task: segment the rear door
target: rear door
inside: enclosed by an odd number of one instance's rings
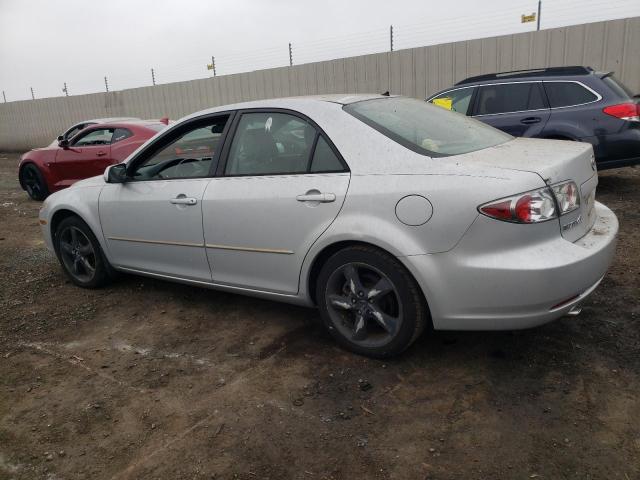
[[[244,111],[235,121],[233,140],[225,145],[226,163],[221,166],[220,175],[212,180],[204,194],[203,205],[203,221],[206,250],[215,283],[257,290],[293,294],[297,293],[301,267],[304,257],[313,243],[337,216],[346,195],[350,177],[347,167],[337,151],[324,134],[305,117],[290,111],[261,111]]]
[[[115,128],[94,128],[85,130],[73,138],[69,146],[58,150],[55,161],[52,167],[55,177],[56,186],[67,186],[79,180],[102,174],[105,168],[110,164],[111,141]]]
[[[514,136],[521,137],[535,137],[541,134],[550,116],[550,111],[540,82],[515,82],[513,83],[500,83],[480,86],[474,101],[473,116],[479,120]]]

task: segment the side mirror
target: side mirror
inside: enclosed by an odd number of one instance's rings
[[[128,179],[126,170],[127,166],[124,163],[108,166],[104,173],[104,179],[106,183],[117,184],[121,183],[125,183]]]
[[[69,146],[69,140],[61,137],[59,137],[58,146],[66,150]]]
[[[63,140],[64,138],[64,136],[63,135],[59,135],[57,138],[58,143],[59,142]]]

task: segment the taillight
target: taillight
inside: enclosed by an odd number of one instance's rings
[[[497,200],[479,207],[480,212],[490,217],[505,221],[517,223],[536,223],[546,221],[557,217],[555,203],[551,190],[545,187],[541,189],[528,192],[518,195]]]
[[[624,103],[620,104],[608,106],[603,109],[603,112],[609,115],[623,120],[630,121],[640,121],[640,105],[635,103]]]
[[[552,189],[556,198],[559,210],[561,215],[568,213],[580,207],[580,198],[577,185],[572,181],[565,182],[553,185]]]
[[[580,207],[580,198],[577,185],[572,181],[565,181],[551,186],[496,200],[480,206],[478,210],[485,215],[500,220],[516,223],[540,223],[557,217],[559,208],[559,215],[563,215]]]

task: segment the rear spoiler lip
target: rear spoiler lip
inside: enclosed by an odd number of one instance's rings
[[[603,79],[611,76],[616,72],[612,71],[607,71],[609,72],[600,72],[598,75],[600,79]]]

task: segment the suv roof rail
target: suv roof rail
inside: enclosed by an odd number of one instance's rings
[[[533,69],[520,70],[498,73],[486,74],[470,77],[456,83],[455,85],[460,85],[479,81],[509,78],[540,76],[569,75],[583,75],[592,73],[593,71],[592,67],[576,66],[563,66],[561,67],[553,67]]]

